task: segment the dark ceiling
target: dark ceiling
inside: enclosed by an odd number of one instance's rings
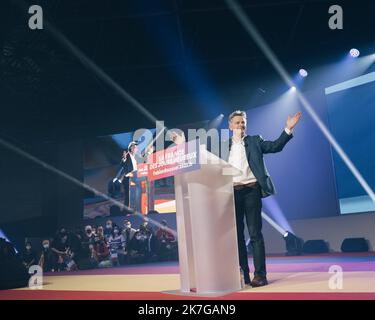
[[[166,121],[167,126],[213,118],[221,112],[227,114],[236,105],[252,107],[273,97],[265,94],[273,81],[282,81],[278,75],[223,1],[189,0],[37,0],[25,2],[14,0],[1,0],[0,77],[1,112],[0,133],[6,137],[38,139],[66,139],[119,132],[154,126],[150,121],[81,60],[59,38],[62,34],[89,59],[157,118]],[[353,46],[363,49],[374,42],[375,1],[279,1],[273,0],[251,1],[238,1],[265,39],[291,74],[302,65],[317,65],[335,59]],[[40,4],[44,10],[45,28],[41,30],[29,30],[27,21],[30,16],[26,9],[32,4]],[[333,4],[340,4],[344,11],[344,29],[333,31],[328,28],[328,7]],[[260,98],[250,101],[251,96]]]

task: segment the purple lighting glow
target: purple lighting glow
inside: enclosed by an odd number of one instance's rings
[[[267,197],[263,202],[264,208],[267,213],[271,216],[280,227],[287,231],[293,232],[292,228],[288,222],[283,212],[278,203],[274,197]]]

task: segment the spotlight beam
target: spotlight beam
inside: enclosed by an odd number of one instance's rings
[[[98,66],[86,55],[76,46],[61,32],[56,28],[44,17],[43,23],[46,31],[50,33],[59,43],[81,62],[83,66],[94,74],[94,75],[105,83],[121,96],[124,100],[128,102],[140,112],[149,120],[154,123],[157,121],[156,117],[149,111],[138,101],[133,97],[126,91],[105,72]],[[24,1],[20,0],[15,0],[16,5],[21,9],[27,11],[28,7]]]
[[[125,100],[142,113],[149,120],[154,123],[157,121],[157,118],[149,111],[137,100],[133,97],[126,91],[105,72],[98,66],[89,58],[58,30],[48,22],[45,22],[45,24],[50,33],[54,35],[57,40],[62,44],[90,71],[97,77],[105,83],[121,96]]]
[[[253,39],[285,82],[291,87],[295,86],[292,80],[281,63],[262,37],[255,26],[240,7],[235,0],[225,0],[230,9],[241,23],[241,24]],[[309,102],[302,93],[296,90],[296,94],[303,106],[313,119],[324,135],[335,150],[337,152],[348,168],[369,196],[375,203],[375,196],[374,192],[347,155],[338,143],[325,125],[320,119]]]
[[[282,235],[284,236],[284,235],[287,231],[284,229],[279,225],[270,217],[263,211],[262,210],[261,214],[264,219],[273,227]]]

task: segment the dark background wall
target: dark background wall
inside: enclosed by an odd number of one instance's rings
[[[0,150],[0,192],[1,196],[0,207],[0,228],[16,243],[22,242],[24,237],[38,237],[51,236],[58,227],[78,225],[82,218],[82,188],[48,170],[41,165],[27,159],[1,145]],[[82,168],[82,145],[80,141],[45,143],[35,143],[26,144],[13,141],[14,145],[30,154],[81,181],[83,173]]]

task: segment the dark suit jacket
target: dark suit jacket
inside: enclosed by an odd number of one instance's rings
[[[130,155],[128,155],[126,161],[121,161],[121,168],[116,177],[123,180],[127,179],[129,179],[125,177],[125,175],[134,170],[133,163],[132,163]],[[135,159],[137,163],[137,164],[144,163],[146,163],[148,158],[146,157],[149,157],[145,154],[142,154],[140,157],[137,153],[135,156]]]
[[[246,154],[248,162],[250,168],[257,180],[262,190],[262,196],[266,197],[275,193],[275,188],[264,163],[263,154],[280,152],[284,147],[289,140],[293,137],[293,134],[289,135],[283,130],[282,134],[274,141],[265,141],[260,135],[250,136],[246,136],[244,139]],[[230,151],[232,144],[232,138],[229,141],[229,151]],[[229,156],[229,152],[225,156],[225,160],[228,161]]]
[[[123,160],[121,163],[122,170],[121,175],[121,177],[125,176],[125,175],[134,170],[132,161],[130,156],[129,154],[125,162]]]

